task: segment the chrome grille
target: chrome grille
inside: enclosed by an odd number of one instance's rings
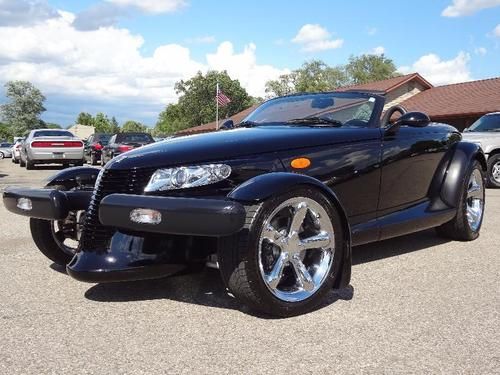
[[[104,169],[99,173],[89,207],[86,213],[85,221],[79,246],[79,250],[92,251],[106,250],[113,235],[116,229],[112,227],[104,226],[101,224],[98,217],[99,205],[102,199],[106,196],[113,193],[128,194],[142,194],[144,189],[152,175],[156,169],[150,168],[135,168],[130,170],[120,170]]]

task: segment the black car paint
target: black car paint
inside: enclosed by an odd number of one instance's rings
[[[260,126],[178,138],[142,147],[119,156],[106,165],[106,171],[121,171],[166,168],[175,166],[217,162],[229,163],[233,170],[230,178],[220,183],[199,188],[147,194],[128,197],[128,210],[140,207],[144,195],[220,199],[229,199],[244,204],[256,204],[272,195],[286,191],[298,185],[317,186],[336,206],[344,220],[346,232],[342,281],[337,282],[337,286],[348,284],[350,272],[350,246],[380,240],[442,224],[454,216],[457,190],[467,168],[473,159],[484,160],[480,149],[462,141],[456,128],[441,124],[413,127],[401,124],[396,127],[379,128],[384,99],[370,94],[377,99],[373,119],[366,128],[299,127],[286,125]],[[127,223],[113,235],[109,248],[96,250],[82,249],[68,266],[68,272],[76,278],[86,281],[111,281],[158,276],[158,268],[173,262],[168,256],[178,253],[179,246],[171,244],[179,240],[183,248],[196,248],[195,243],[216,247],[216,242],[203,236],[185,236],[165,235],[165,245],[151,245],[151,241],[158,236],[141,227],[131,227]],[[291,161],[298,157],[308,157],[312,163],[308,169],[296,170],[291,167]],[[119,219],[112,220],[113,212],[108,212],[108,224],[120,228],[125,203],[115,213]],[[134,256],[125,261],[123,247],[125,242]],[[93,170],[81,169],[83,175],[95,175]],[[184,224],[194,228],[199,224],[193,217],[193,223]],[[66,178],[77,180],[77,171]],[[106,257],[115,259],[114,263],[107,262]],[[67,177],[55,177],[54,181]]]

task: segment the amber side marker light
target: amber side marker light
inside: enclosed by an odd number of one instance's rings
[[[308,168],[311,164],[311,163],[310,159],[306,158],[296,158],[291,161],[291,164],[292,168],[297,169],[303,169]]]

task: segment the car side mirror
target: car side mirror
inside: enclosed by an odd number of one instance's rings
[[[227,130],[232,129],[234,128],[234,124],[233,120],[229,119],[230,120],[226,120],[220,127],[220,130]]]
[[[409,112],[404,114],[398,119],[396,121],[393,125],[393,127],[398,126],[402,126],[404,125],[412,127],[424,127],[428,125],[431,121],[428,115],[422,112]]]
[[[469,127],[465,127],[467,128],[464,128],[463,132],[468,132],[469,131]]]

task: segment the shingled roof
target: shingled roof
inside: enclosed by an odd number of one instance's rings
[[[189,128],[180,131],[175,134],[177,135],[189,135],[202,133],[216,131],[216,121],[209,123]],[[236,124],[240,122],[250,114],[258,105],[254,105],[230,117],[231,120]],[[219,126],[225,121],[226,120],[219,120]]]
[[[361,84],[348,86],[343,87],[338,89],[338,91],[375,91],[380,92],[385,94],[401,86],[410,81],[415,80],[419,82],[427,89],[434,86],[426,80],[418,73],[412,73],[410,74],[404,75],[388,79]]]
[[[416,110],[426,112],[433,119],[469,116],[481,115],[490,112],[500,111],[500,78],[494,78],[468,82],[439,86],[422,92],[400,103],[409,110],[412,111]]]

